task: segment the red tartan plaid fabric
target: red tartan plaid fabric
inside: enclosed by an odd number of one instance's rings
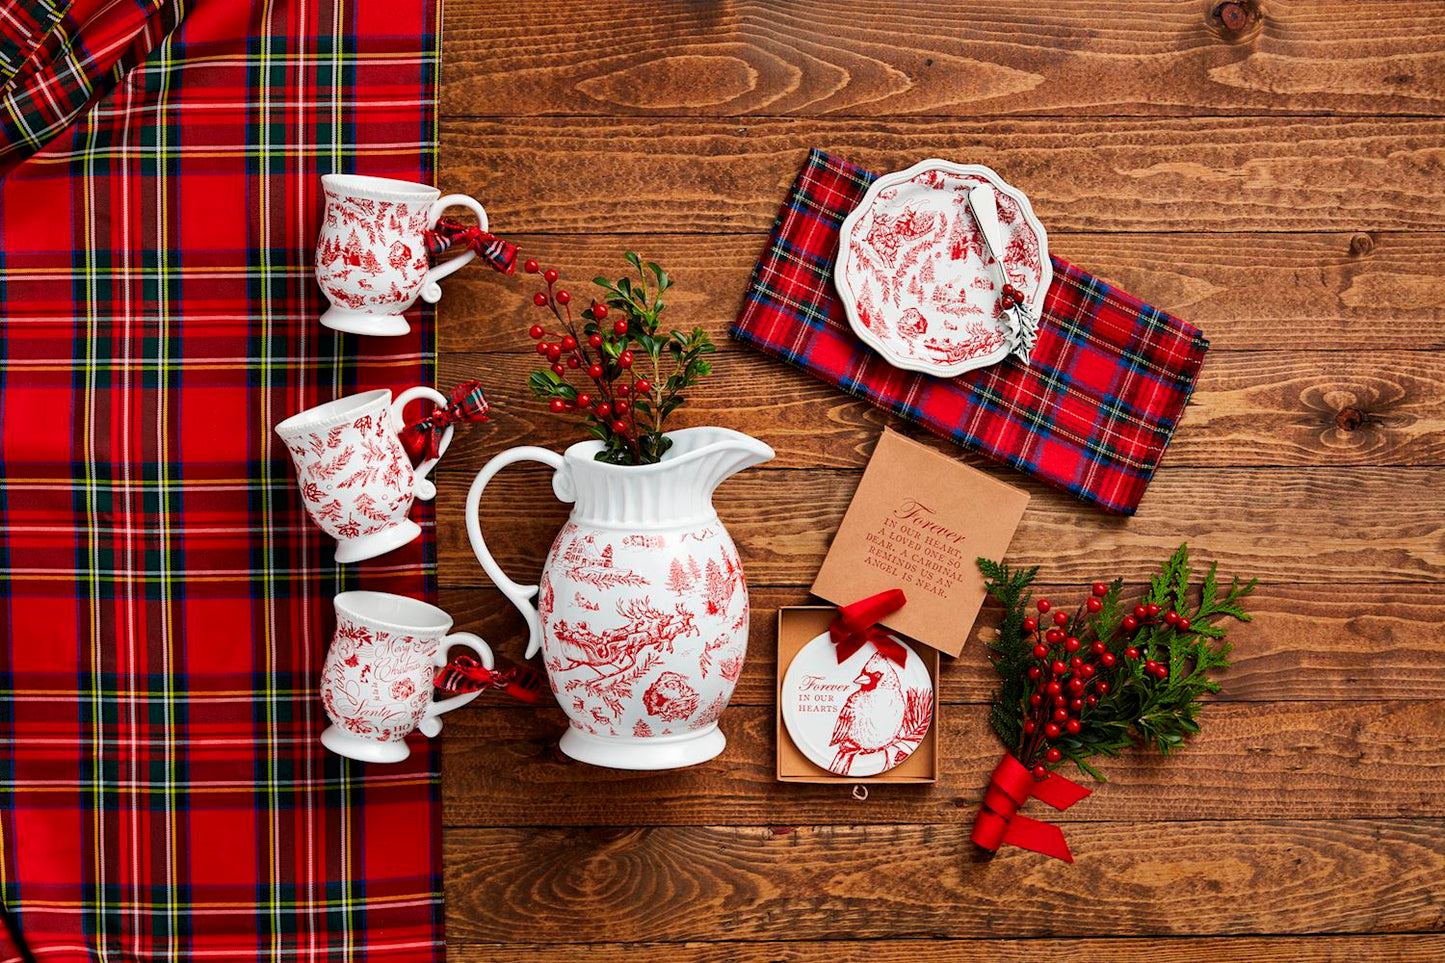
[[[318,677],[333,626],[332,595],[356,587],[434,596],[434,523],[427,505],[413,511],[426,537],[375,561],[339,569],[330,542],[305,516],[288,457],[271,427],[292,413],[351,391],[433,382],[432,316],[418,304],[409,337],[360,339],[323,330],[311,263],[322,209],[321,174],[347,170],[428,182],[434,179],[437,3],[387,4],[324,0],[189,0],[183,4],[11,4],[4,16],[7,90],[40,142],[4,145],[17,162],[0,183],[0,625],[0,888],[6,918],[0,960],[414,961],[442,958],[437,756],[418,736],[406,764],[367,767],[322,750]],[[55,30],[68,30],[84,56],[46,63]],[[149,52],[125,62],[142,36]]]
[[[837,296],[832,277],[840,225],[861,199],[875,175],[816,149],[810,155],[781,209],[766,249],[755,271],[732,336],[952,441],[1039,478],[1107,511],[1133,515],[1190,397],[1208,345],[1201,332],[1057,258],[1053,258],[1054,279],[1043,305],[1036,346],[1028,366],[1014,359],[945,380],[895,368],[853,335]]]

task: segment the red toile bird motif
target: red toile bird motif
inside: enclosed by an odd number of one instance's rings
[[[829,744],[839,747],[829,770],[842,775],[848,775],[857,755],[885,750],[898,740],[904,719],[906,702],[896,669],[890,661],[876,652],[865,664],[854,682],[860,687],[848,697],[840,712]]]

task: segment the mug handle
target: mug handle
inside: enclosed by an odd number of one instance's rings
[[[433,667],[444,668],[448,663],[449,649],[454,646],[462,646],[472,649],[478,656],[483,666],[490,671],[495,668],[495,662],[493,654],[486,642],[475,634],[466,632],[450,633],[442,639],[432,659]],[[418,726],[419,731],[429,738],[433,738],[441,731],[442,725],[439,716],[469,703],[479,696],[482,690],[478,689],[438,701],[432,700]]]
[[[482,493],[487,483],[503,468],[520,461],[538,461],[554,469],[552,488],[559,500],[565,503],[574,502],[575,496],[570,475],[566,471],[563,457],[547,449],[531,446],[508,449],[493,458],[479,472],[469,490],[465,510],[465,519],[470,542],[476,557],[491,580],[522,614],[528,624],[529,638],[525,657],[530,658],[541,648],[541,626],[539,613],[532,600],[539,592],[539,585],[521,585],[505,575],[486,546],[480,527],[479,508]]]
[[[415,478],[414,495],[417,500],[428,501],[436,496],[435,484],[426,477],[438,463],[449,447],[454,434],[455,426],[449,423],[444,431],[437,458],[424,460],[414,471]],[[405,427],[403,413],[406,405],[416,398],[428,398],[439,406],[445,407],[451,402],[445,395],[428,386],[416,386],[401,393],[391,405],[390,416],[393,430],[399,434]]]
[[[433,267],[424,275],[420,295],[428,303],[436,304],[441,299],[441,289],[438,282],[452,274],[476,258],[477,252],[468,247],[463,253]],[[479,228],[483,231],[488,230],[488,217],[484,208],[477,200],[465,194],[451,194],[440,197],[431,207],[428,218],[429,227],[433,229],[446,208],[454,205],[469,208],[477,216]]]

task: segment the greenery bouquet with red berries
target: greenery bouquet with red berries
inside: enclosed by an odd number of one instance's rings
[[[577,415],[584,430],[604,444],[596,459],[618,465],[656,464],[672,444],[663,431],[667,418],[686,401],[683,393],[712,371],[707,356],[716,349],[703,329],[662,331],[660,316],[666,306],[664,295],[674,282],[664,269],[630,251],[623,255],[635,273],[614,280],[594,278],[601,293],[574,317],[571,292],[558,286],[559,272],[528,259],[523,271],[540,275],[546,287],[533,295],[534,304],[550,314],[549,324],[533,324],[529,332],[547,366],[532,373],[528,384],[536,398],[547,401],[553,413]]]
[[[1229,647],[1221,619],[1249,620],[1242,604],[1257,582],[1234,579],[1223,589],[1212,564],[1195,590],[1187,547],[1183,545],[1161,566],[1136,605],[1121,601],[1122,581],[1096,582],[1086,600],[1071,613],[1046,598],[1033,599],[1029,591],[1038,568],[1017,569],[986,559],[977,560],[989,593],[1003,605],[1004,613],[997,640],[988,643],[990,661],[1001,679],[991,709],[991,725],[1015,758],[1039,780],[1066,760],[1101,782],[1105,777],[1087,760],[1095,756],[1115,756],[1136,745],[1150,745],[1167,755],[1199,730],[1200,696],[1220,690],[1213,673],[1228,666]]]

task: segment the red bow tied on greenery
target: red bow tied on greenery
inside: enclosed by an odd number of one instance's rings
[[[1018,810],[1032,795],[1061,812],[1091,794],[1090,790],[1056,773],[1039,780],[1012,754],[1006,752],[993,773],[971,836],[974,843],[993,852],[1003,845],[1012,845],[1072,863],[1073,858],[1061,830],[1055,825],[1018,814]]]
[[[836,648],[838,664],[844,663],[866,643],[871,642],[877,651],[900,666],[906,665],[907,649],[888,632],[875,624],[882,618],[900,609],[907,602],[903,590],[894,588],[838,608],[838,615],[830,625],[830,636]]]
[[[501,273],[510,275],[514,272],[517,253],[517,247],[476,226],[470,226],[450,218],[439,219],[432,229],[423,232],[429,253],[434,256],[458,244],[471,248],[495,270]]]
[[[440,446],[447,426],[468,422],[488,422],[489,405],[479,381],[471,380],[457,385],[452,391],[449,403],[443,407],[435,408],[419,421],[404,427],[400,433],[400,439],[404,448],[413,460],[440,457]]]
[[[434,681],[435,688],[454,693],[463,693],[498,688],[505,694],[529,704],[537,702],[542,683],[542,675],[525,664],[516,664],[505,670],[489,669],[472,656],[463,655],[455,658],[437,672]]]

